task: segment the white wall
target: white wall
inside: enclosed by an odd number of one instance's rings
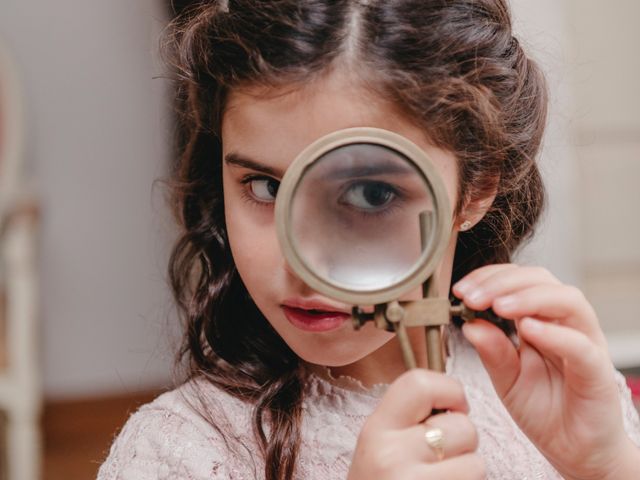
[[[640,93],[638,89],[640,82],[640,31],[637,25],[640,14],[640,3],[636,0],[613,0],[609,2],[594,0],[565,0],[569,13],[569,26],[572,33],[575,68],[574,82],[577,105],[574,126],[577,133],[577,151],[579,160],[580,202],[584,208],[579,232],[585,242],[581,258],[584,270],[585,292],[592,302],[609,339],[613,356],[618,366],[640,366],[640,250],[638,242],[640,235],[639,209],[640,205]]]
[[[595,308],[609,341],[612,357],[619,367],[640,366],[640,251],[637,240],[640,236],[640,224],[638,220],[640,164],[640,95],[640,56],[637,52],[640,38],[637,21],[640,16],[640,3],[636,0],[616,0],[609,2],[594,0],[547,0],[535,2],[512,0],[518,27],[524,34],[534,53],[542,62],[549,78],[552,96],[549,124],[541,163],[550,189],[550,207],[540,235],[524,256],[549,266],[561,279],[580,285]]]
[[[161,194],[152,192],[152,181],[163,175],[167,161],[167,110],[162,92],[166,82],[152,79],[161,69],[152,62],[162,15],[152,0],[26,2],[22,0],[3,0],[0,9],[0,32],[13,51],[24,78],[27,107],[27,166],[43,205],[43,218],[41,246],[42,338],[45,393],[55,397],[144,389],[164,384],[169,378],[171,359],[165,324],[175,322],[164,279],[170,221],[163,219],[165,209]]]
[[[519,256],[518,262],[543,265],[564,282],[582,285],[582,275],[580,262],[581,240],[577,233],[579,222],[580,206],[577,200],[577,168],[572,131],[573,103],[571,78],[571,42],[566,21],[566,9],[563,3],[556,0],[541,0],[534,2],[527,0],[511,0],[515,33],[522,41],[526,50],[541,66],[547,79],[550,94],[548,123],[540,159],[540,166],[548,193],[548,205],[533,239]]]

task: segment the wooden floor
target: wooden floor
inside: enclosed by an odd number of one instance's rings
[[[148,402],[157,396],[159,391],[121,397],[105,398],[60,402],[50,402],[45,404],[43,419],[44,447],[43,480],[95,480],[98,469],[107,454],[114,437],[131,413],[144,403]]]

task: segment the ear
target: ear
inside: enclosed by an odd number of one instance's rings
[[[454,223],[454,231],[459,232],[468,231],[480,222],[492,205],[497,194],[497,187],[489,194],[466,202],[464,206],[456,217]]]

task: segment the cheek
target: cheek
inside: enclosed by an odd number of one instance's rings
[[[223,181],[225,208],[225,219],[230,248],[237,268],[240,275],[252,295],[260,293],[255,291],[262,284],[273,278],[279,263],[280,253],[276,235],[272,209],[250,204],[240,193],[239,186],[233,184],[232,180],[223,175]]]

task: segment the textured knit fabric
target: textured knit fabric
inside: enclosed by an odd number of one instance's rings
[[[164,479],[179,480],[264,479],[264,462],[252,433],[251,406],[200,380],[195,380],[161,396],[132,415],[115,441],[107,459],[99,471],[98,480],[147,480]],[[375,408],[386,389],[385,384],[366,389],[354,380],[344,377],[332,378],[326,369],[309,371],[305,389],[301,430],[302,440],[295,478],[309,480],[346,479],[351,457],[362,425]],[[561,478],[515,424],[497,396],[476,352],[458,331],[453,331],[449,339],[449,357],[446,368],[447,374],[460,380],[465,387],[471,418],[479,433],[479,453],[485,459],[488,479],[513,480],[556,479]],[[640,422],[621,374],[615,372],[620,391],[626,430],[634,442],[640,446]],[[208,413],[202,416],[203,402]]]

